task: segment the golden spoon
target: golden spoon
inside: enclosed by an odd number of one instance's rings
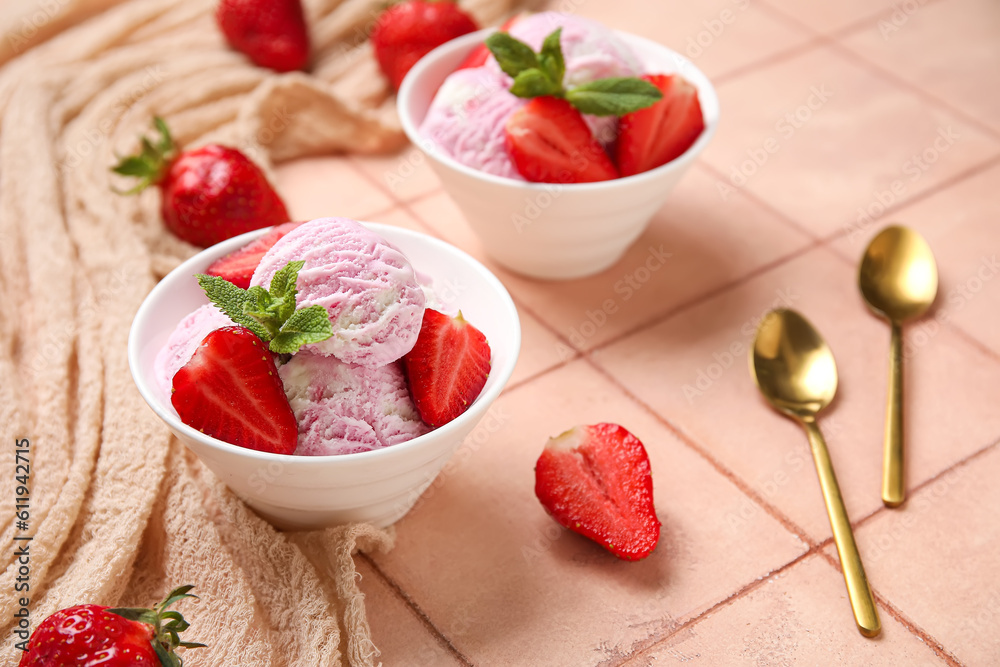
[[[881,629],[879,617],[857,548],[826,444],[816,422],[816,414],[830,403],[836,391],[838,379],[835,360],[828,346],[811,324],[794,310],[778,309],[768,313],[759,325],[750,358],[751,372],[762,394],[775,409],[797,421],[806,430],[817,471],[856,623],[861,634],[867,637],[876,637]]]
[[[871,309],[891,323],[891,336],[889,382],[884,447],[882,498],[886,507],[896,507],[905,500],[903,457],[903,370],[901,325],[906,320],[921,316],[929,307],[937,294],[938,278],[934,257],[927,243],[917,232],[902,226],[889,226],[880,232],[870,243],[863,256],[859,273],[859,284],[862,295]]]

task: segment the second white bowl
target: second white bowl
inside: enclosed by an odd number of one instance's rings
[[[493,258],[510,269],[529,276],[550,279],[571,279],[596,273],[614,264],[640,235],[694,159],[702,152],[716,131],[719,115],[718,98],[709,79],[687,59],[661,44],[626,33],[616,32],[648,67],[662,73],[678,72],[697,87],[706,129],[684,154],[665,165],[637,175],[603,182],[580,184],[554,184],[530,183],[497,176],[468,167],[445,154],[418,132],[440,83],[493,31],[483,30],[450,41],[423,57],[407,74],[397,97],[397,109],[406,135],[430,157],[431,164],[445,188]]]

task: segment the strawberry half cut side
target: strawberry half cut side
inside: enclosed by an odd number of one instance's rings
[[[291,454],[297,446],[297,425],[268,346],[248,329],[237,325],[219,329],[208,334],[185,365],[174,375],[171,403],[184,423],[210,436],[241,447],[279,454]]]
[[[491,367],[491,350],[484,334],[466,321],[460,313],[454,318],[432,309],[426,309],[415,346],[402,358],[412,398],[423,422],[435,428],[450,422],[466,411],[485,386]]]
[[[705,128],[703,115],[695,86],[678,75],[654,74],[641,77],[661,90],[663,98],[651,106],[622,116],[619,122],[619,139],[616,152],[616,159],[619,171],[623,177],[632,175],[653,169],[679,157],[696,141]]]
[[[563,526],[596,542],[621,559],[638,560],[647,557],[657,545],[661,525],[654,511],[651,471],[648,456],[641,442],[625,428],[616,424],[602,423],[588,426],[578,426],[548,441],[536,465],[536,496],[553,518]]]
[[[523,107],[510,116],[505,126],[505,147],[519,172],[527,181],[555,183],[579,183],[609,180],[619,177],[616,168],[587,125],[580,112],[564,99],[545,96],[533,98]]]
[[[289,222],[277,226],[263,236],[253,241],[239,249],[213,262],[206,270],[206,275],[219,276],[243,289],[248,289],[253,274],[263,256],[284,236],[304,222]]]

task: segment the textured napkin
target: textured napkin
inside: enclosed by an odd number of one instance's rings
[[[193,625],[184,638],[211,646],[185,652],[187,665],[368,665],[376,663],[352,553],[392,548],[392,536],[365,524],[298,534],[280,533],[250,511],[171,435],[140,398],[128,371],[125,346],[133,314],[159,278],[197,250],[166,234],[160,221],[155,187],[136,197],[117,196],[111,187],[125,185],[108,171],[117,156],[133,152],[155,113],[166,118],[182,147],[217,142],[239,147],[266,170],[275,162],[312,154],[386,152],[406,142],[367,40],[382,0],[315,0],[305,3],[315,52],[311,72],[280,75],[252,66],[243,55],[228,49],[214,23],[212,0],[41,0],[0,4],[0,382],[0,428],[5,446],[0,474],[0,663],[14,665],[21,655],[15,647],[21,598],[30,598],[30,628],[57,609],[81,602],[134,606],[153,604],[176,585],[195,584],[200,600],[177,605]],[[499,22],[518,0],[470,0],[462,4],[484,25]]]

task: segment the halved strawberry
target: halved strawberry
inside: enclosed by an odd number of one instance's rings
[[[456,69],[476,68],[485,64],[490,56],[490,51],[483,42],[476,46]],[[524,18],[531,15],[529,12],[521,12],[512,16],[499,27],[498,31],[503,32],[508,32],[510,28]]]
[[[527,181],[555,183],[578,183],[608,180],[619,177],[616,168],[592,133],[579,111],[564,99],[546,96],[532,98],[526,105],[511,115],[505,126],[505,147],[519,172]]]
[[[491,368],[491,351],[485,335],[465,320],[460,313],[453,318],[432,309],[426,309],[416,343],[410,352],[403,356],[403,363],[408,377],[411,396],[422,420],[433,428],[441,426],[460,416],[478,396],[484,387]]]
[[[238,326],[220,328],[208,334],[187,363],[174,375],[171,402],[184,423],[220,440],[246,448],[273,453],[290,454],[295,450],[297,442],[297,424],[267,345],[248,329]]]
[[[594,425],[575,427],[549,440],[536,465],[536,495],[547,511],[563,526],[595,541],[618,557],[627,560],[639,560],[649,555],[658,543],[660,524],[654,510],[651,472],[648,456],[641,442],[623,427],[616,424],[603,423]]]
[[[264,255],[278,240],[304,222],[289,222],[277,226],[263,236],[253,241],[239,249],[213,262],[206,270],[206,274],[221,277],[239,287],[248,290],[253,273]]]
[[[651,106],[622,116],[619,122],[619,137],[616,154],[618,169],[623,177],[643,172],[662,165],[680,156],[694,143],[705,127],[702,111],[695,86],[678,75],[654,74],[640,77],[659,88],[663,94],[663,98]]]

